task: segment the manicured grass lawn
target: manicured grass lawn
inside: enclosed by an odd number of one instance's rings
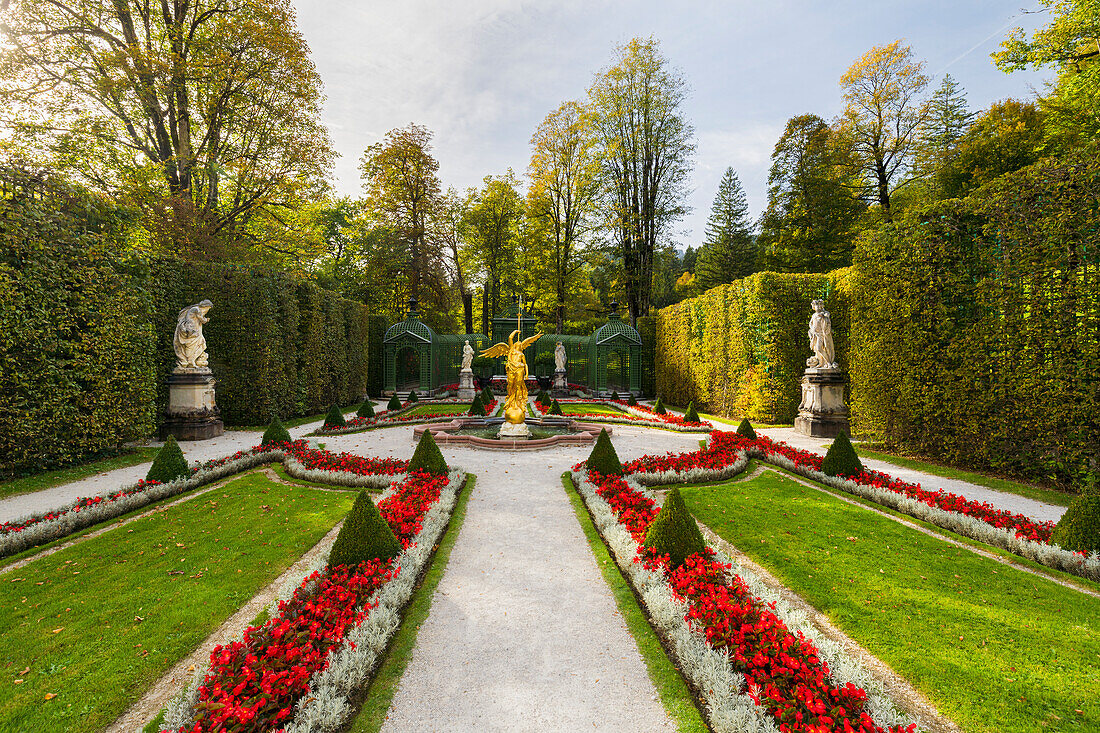
[[[628,582],[622,575],[595,527],[582,499],[575,489],[570,475],[566,473],[561,476],[563,484],[603,576],[614,596],[618,607],[646,664],[649,676],[659,694],[664,708],[681,733],[705,733],[708,729],[681,674],[668,658],[660,641],[639,605]]]
[[[1100,600],[978,556],[768,471],[751,481],[682,489],[684,500],[695,516],[762,565],[928,696],[940,710],[967,731],[1100,731],[1100,626]]]
[[[133,466],[152,461],[159,449],[153,448],[138,448],[133,451],[117,456],[58,470],[45,472],[0,482],[0,499],[19,494],[34,492],[82,479],[111,470]]]
[[[467,484],[462,490],[454,509],[448,529],[441,540],[431,564],[414,594],[405,612],[404,620],[391,641],[387,653],[365,693],[366,698],[362,708],[349,729],[350,733],[374,733],[381,729],[401,679],[413,652],[420,626],[428,616],[435,591],[442,577],[465,516],[468,498],[474,487],[476,476],[470,475]]]
[[[701,418],[704,420],[731,425],[735,427],[740,425],[741,419],[728,418],[707,413],[699,413]],[[754,429],[765,429],[783,427],[791,427],[791,424],[774,424],[760,423],[749,421]],[[677,408],[683,410],[687,408]]]
[[[284,427],[289,429],[310,423],[324,420],[328,412],[326,408],[324,412],[306,416],[282,420]],[[352,404],[340,407],[345,417],[352,417],[361,405],[363,401],[359,401]],[[227,427],[228,430],[249,430],[253,431],[266,429],[267,425],[248,426],[235,426]],[[377,409],[384,409],[384,402],[381,408],[376,405]]]
[[[573,415],[589,413],[600,414],[604,414],[614,416],[621,416],[625,414],[623,411],[611,406],[598,403],[559,403],[564,415]]]
[[[464,415],[468,413],[472,403],[450,403],[442,404],[424,403],[405,412],[401,417],[413,417],[432,414],[441,415]]]
[[[0,607],[4,621],[0,634],[0,731],[81,731],[101,729],[142,695],[172,664],[189,653],[230,615],[307,551],[349,511],[354,492],[328,492],[273,483],[260,474],[249,474],[194,500],[163,511],[40,560],[0,577]]]
[[[1075,496],[1060,491],[1039,487],[1019,482],[954,468],[909,457],[875,451],[857,445],[856,449],[859,455],[946,478],[961,480],[995,490],[1014,494],[1060,506],[1068,506]]]

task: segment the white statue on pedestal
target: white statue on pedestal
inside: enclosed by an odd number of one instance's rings
[[[473,348],[471,346],[469,340],[465,340],[463,351],[463,356],[462,360],[461,371],[471,371],[473,358],[475,353]]]
[[[554,354],[555,358],[555,365],[557,372],[565,371],[567,362],[567,357],[564,345],[561,341],[558,341],[556,345]]]
[[[177,360],[177,369],[204,369],[208,367],[208,358],[206,350],[206,341],[201,327],[210,320],[205,315],[212,307],[212,301],[205,299],[199,303],[188,307],[180,311],[173,341],[173,345]]]
[[[832,334],[830,313],[824,310],[824,302],[820,299],[816,299],[811,302],[814,312],[810,320],[808,333],[810,347],[815,356],[806,359],[806,366],[810,368],[825,369],[838,369],[835,359],[835,352]]]

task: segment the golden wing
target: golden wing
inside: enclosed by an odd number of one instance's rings
[[[506,356],[509,352],[509,346],[504,343],[499,343],[481,352],[478,356],[492,358]]]
[[[517,348],[521,351],[525,350],[528,346],[532,344],[544,335],[540,332],[529,338],[522,341],[517,344]]]

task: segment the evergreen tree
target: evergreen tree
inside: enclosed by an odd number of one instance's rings
[[[704,290],[740,279],[756,271],[758,257],[746,196],[734,168],[728,167],[718,189],[706,227],[706,238],[699,250],[695,273],[700,288]]]
[[[146,476],[146,481],[155,481],[161,483],[167,483],[179,478],[184,478],[190,476],[189,465],[173,435],[169,435],[165,444],[158,452]]]
[[[952,150],[962,137],[975,117],[975,113],[969,111],[965,94],[962,87],[947,73],[930,100],[930,113],[922,129],[915,161],[915,169],[919,176],[930,180],[933,196],[940,198],[935,174],[943,165]]]

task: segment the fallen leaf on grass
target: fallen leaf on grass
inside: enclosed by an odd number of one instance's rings
[[[56,634],[62,631],[64,627],[60,627],[53,630],[52,633]]]
[[[30,672],[30,667],[28,666],[19,673],[20,676],[25,675]]]
[[[45,696],[45,700],[50,700],[57,696],[55,693],[46,693]]]
[[[177,570],[173,571],[167,571],[168,576],[169,575],[182,575],[186,572],[182,570]]]
[[[20,684],[24,682],[24,680],[22,679],[17,679],[12,683],[16,684]]]

